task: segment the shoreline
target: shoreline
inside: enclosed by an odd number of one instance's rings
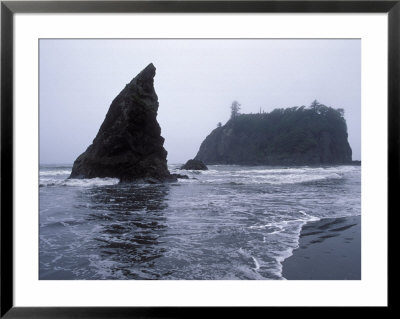
[[[282,262],[282,276],[288,280],[361,280],[361,216],[350,216],[352,217],[332,218],[325,218],[318,221],[310,222],[306,223],[301,230],[299,242],[299,247],[293,251],[293,254]]]

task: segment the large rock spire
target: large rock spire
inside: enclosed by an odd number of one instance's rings
[[[156,70],[153,64],[149,64],[146,68],[139,73],[119,94],[113,101],[101,126],[92,144],[74,162],[70,178],[116,177],[125,182],[140,179],[151,181],[164,181],[174,179],[169,172],[167,166],[167,151],[163,148],[164,139],[161,135],[161,129],[156,119],[159,104],[157,95],[154,89],[154,78]]]

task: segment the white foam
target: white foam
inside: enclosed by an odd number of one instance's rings
[[[253,259],[255,266],[256,267],[253,269],[258,270],[260,269],[260,265],[256,258],[252,256],[250,257]]]
[[[181,179],[178,181],[186,183],[215,184],[226,184],[247,185],[258,184],[256,185],[268,184],[273,185],[296,184],[329,180],[338,180],[343,179],[353,173],[359,173],[360,167],[354,166],[309,167],[292,167],[288,168],[258,167],[243,167],[235,165],[212,165],[209,170],[201,171],[180,170],[180,169],[170,167],[177,173],[182,174],[197,178],[194,180],[190,179],[185,181]]]
[[[260,230],[268,228],[276,228],[278,229],[266,234],[270,235],[282,232],[289,225],[300,223],[300,224],[312,221],[316,221],[320,220],[320,218],[310,215],[301,210],[299,212],[303,217],[302,218],[288,219],[276,221],[264,224],[265,225],[252,225],[247,228],[251,229]]]
[[[266,184],[276,185],[287,184],[295,184],[318,181],[334,179],[343,179],[345,175],[341,175],[337,173],[333,173],[328,172],[324,174],[312,174],[308,173],[298,174],[275,174],[265,173],[264,175],[260,174],[254,175],[237,174],[237,172],[229,174],[229,172],[225,172],[225,175],[217,174],[211,174],[207,176],[196,177],[198,180],[190,180],[194,183],[211,184],[225,184],[248,185],[255,184],[259,185]]]
[[[115,178],[103,178],[81,179],[63,179],[65,180],[57,179],[49,179],[41,178],[40,183],[41,186],[59,186],[82,187],[104,186],[108,186],[115,185],[119,183],[119,179]]]
[[[69,175],[71,172],[71,170],[67,170],[63,169],[65,170],[48,170],[40,171],[40,176],[54,176],[65,175]]]
[[[306,220],[307,222],[312,221],[317,221],[321,219],[315,216],[310,215],[301,210],[298,212],[300,213],[304,216],[306,216]]]

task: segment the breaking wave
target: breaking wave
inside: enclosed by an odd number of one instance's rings
[[[51,186],[58,186],[81,187],[85,187],[106,186],[115,185],[119,183],[119,179],[115,178],[103,178],[81,179],[57,179],[45,178],[41,178],[39,185],[40,187]]]

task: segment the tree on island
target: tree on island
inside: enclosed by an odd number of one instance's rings
[[[311,103],[310,107],[314,109],[321,105],[316,99]]]
[[[342,108],[334,109],[318,102],[319,101],[315,100],[311,103],[310,107],[313,111],[320,115],[322,114],[323,115],[327,117],[338,115],[342,118],[344,119],[344,109]],[[333,110],[335,111],[333,113],[332,109]]]
[[[231,109],[231,119],[235,118],[239,113],[240,108],[241,104],[237,101],[236,100],[232,102]]]

